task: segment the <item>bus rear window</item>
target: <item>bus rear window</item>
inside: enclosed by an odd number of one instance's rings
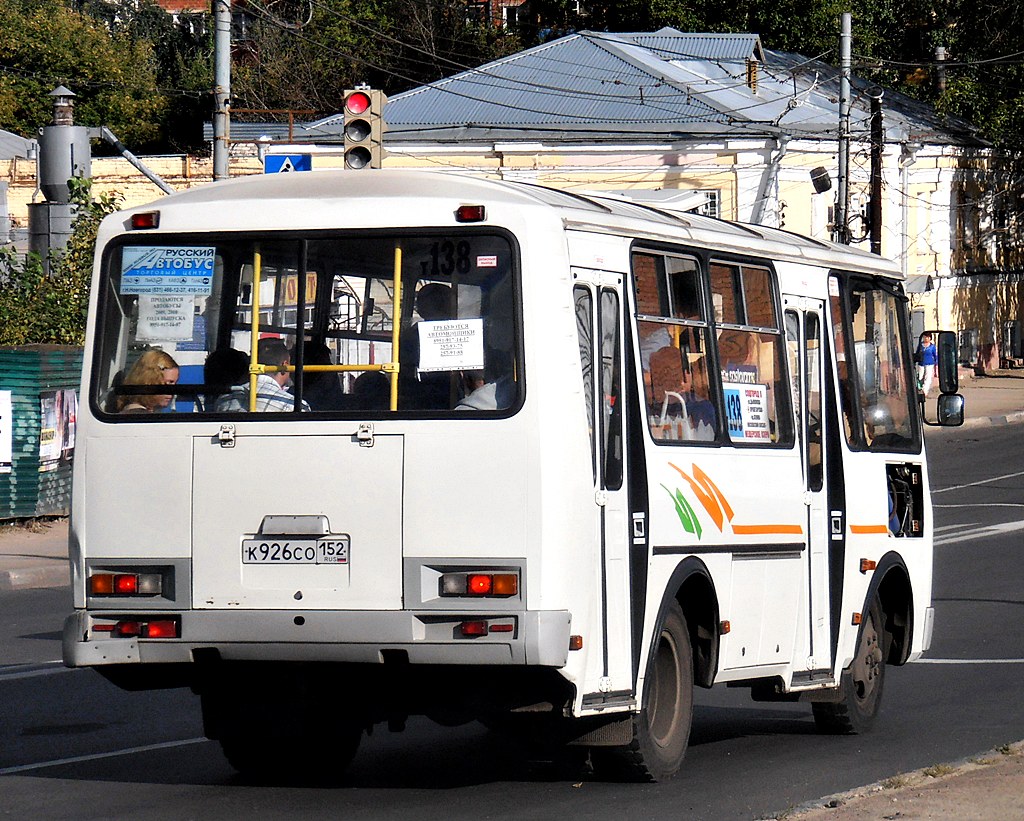
[[[307,238],[255,237],[145,237],[146,244],[124,244],[107,251],[98,323],[92,400],[98,412],[133,421],[188,419],[197,414],[225,416],[267,412],[287,415],[356,413],[363,416],[396,412],[470,414],[509,412],[518,402],[522,377],[519,362],[519,326],[512,246],[503,236],[467,232],[449,236],[316,236]]]

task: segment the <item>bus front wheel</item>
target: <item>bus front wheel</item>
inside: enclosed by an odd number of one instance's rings
[[[867,611],[853,661],[842,673],[837,702],[817,702],[812,705],[814,719],[818,729],[824,732],[842,734],[853,734],[866,732],[871,729],[880,706],[883,691],[885,668],[885,641],[884,624],[880,602],[876,595]]]
[[[626,747],[594,747],[590,759],[598,776],[622,780],[661,781],[669,779],[679,771],[686,749],[692,720],[693,692],[693,656],[686,621],[678,602],[673,600],[667,610],[655,645],[652,649],[647,669],[643,707],[633,718],[633,741]]]

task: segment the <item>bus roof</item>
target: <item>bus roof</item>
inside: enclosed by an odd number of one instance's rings
[[[897,263],[862,250],[769,227],[731,222],[595,193],[575,193],[527,182],[494,180],[468,174],[423,170],[374,169],[365,173],[339,170],[254,175],[198,186],[109,217],[104,233],[114,233],[124,226],[124,215],[144,211],[160,210],[160,231],[184,232],[356,228],[423,225],[423,209],[427,202],[444,203],[432,225],[455,225],[454,205],[475,204],[544,210],[566,227],[632,236],[653,241],[682,242],[714,250],[737,252],[904,279]]]

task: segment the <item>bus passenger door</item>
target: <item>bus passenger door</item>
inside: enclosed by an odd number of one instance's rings
[[[831,677],[830,578],[828,560],[830,541],[824,439],[824,425],[828,424],[829,415],[823,412],[823,378],[827,370],[825,358],[826,350],[822,337],[824,303],[820,300],[797,297],[785,297],[785,322],[793,385],[795,406],[798,410],[797,425],[800,439],[808,538],[807,598],[806,657],[806,673],[811,679]]]
[[[602,653],[599,670],[589,664],[585,684],[585,702],[608,704],[632,699],[632,660],[630,634],[628,496],[625,479],[624,400],[622,388],[623,354],[621,275],[589,270],[574,270],[576,282],[574,298],[591,435],[594,488],[594,512],[600,545],[600,589],[596,592],[600,601]]]

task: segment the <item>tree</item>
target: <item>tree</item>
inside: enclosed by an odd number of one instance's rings
[[[42,260],[32,253],[22,262],[10,248],[0,248],[0,315],[6,319],[0,325],[0,345],[18,345],[39,343],[81,345],[84,341],[89,293],[97,231],[102,218],[117,209],[118,197],[103,193],[95,201],[91,196],[91,181],[75,178],[69,181],[75,216],[67,248],[50,256],[51,270],[47,275]]]
[[[0,92],[0,127],[25,136],[33,136],[39,127],[49,124],[52,117],[52,101],[47,95],[57,85],[64,84],[76,93],[76,121],[82,125],[106,125],[116,131],[128,145],[142,145],[155,141],[159,135],[159,119],[166,103],[156,89],[156,69],[152,49],[143,41],[134,42],[108,31],[100,24],[63,4],[38,0],[4,0],[0,5],[0,65],[4,72]]]
[[[112,35],[152,51],[159,85],[158,92],[166,104],[159,118],[160,132],[157,142],[136,146],[140,150],[175,151],[191,151],[203,146],[202,123],[211,117],[213,77],[213,30],[209,13],[179,13],[176,18],[166,12],[153,0],[80,0],[80,11],[101,23]]]
[[[247,17],[243,36],[236,38],[232,93],[243,107],[309,109],[324,115],[338,112],[344,90],[361,81],[392,94],[470,68],[521,48],[517,37],[467,12],[467,3],[454,0],[319,0],[309,3],[262,0],[246,0]]]

